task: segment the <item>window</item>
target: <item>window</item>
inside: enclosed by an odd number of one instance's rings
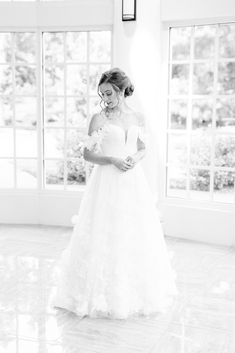
[[[83,138],[85,134],[88,122],[88,116],[92,116],[96,112],[100,110],[99,103],[100,100],[97,94],[97,84],[102,72],[110,68],[110,32],[106,31],[102,32],[75,32],[43,33],[43,66],[44,88],[44,135],[45,187],[70,189],[85,183],[87,178],[91,171],[92,165],[85,162],[82,156],[81,149]]]
[[[193,200],[234,203],[235,153],[235,51],[234,43],[235,38],[235,23],[206,25],[170,28],[169,79],[168,93],[167,164],[167,196]]]
[[[0,167],[1,171],[0,178],[0,183],[1,187],[8,188],[18,187],[33,188],[37,187],[37,132],[36,128],[37,122],[37,100],[36,77],[36,37],[35,33],[0,33],[0,117]]]
[[[76,190],[86,182],[94,165],[84,161],[81,148],[90,118],[99,108],[100,99],[97,94],[97,83],[102,72],[110,68],[111,60],[111,31],[36,32],[0,33],[0,107],[1,111],[0,120],[0,184],[0,188],[24,188],[35,189],[42,185],[45,189]],[[39,88],[40,82],[42,87],[41,94]],[[42,52],[42,58],[37,54]]]

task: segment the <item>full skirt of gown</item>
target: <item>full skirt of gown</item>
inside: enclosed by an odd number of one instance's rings
[[[69,244],[64,250],[55,268],[57,281],[56,291],[53,295],[51,305],[69,310],[80,316],[99,317],[122,319],[139,316],[151,316],[160,312],[165,312],[173,303],[178,291],[176,284],[176,274],[172,267],[168,250],[165,241],[162,227],[156,207],[143,170],[138,162],[135,167],[125,172],[121,171],[112,164],[102,165],[95,165],[87,183]],[[103,153],[108,152],[122,151],[122,157],[130,154],[139,129],[130,129],[127,144],[123,144],[122,130],[110,125],[103,140]],[[122,148],[115,148],[122,143]]]

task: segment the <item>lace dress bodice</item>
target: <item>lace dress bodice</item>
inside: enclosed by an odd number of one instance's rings
[[[130,125],[126,130],[122,127],[111,121],[107,119],[102,127],[97,130],[93,131],[91,135],[87,135],[83,146],[92,151],[100,152],[105,155],[111,155],[115,157],[126,157],[127,155],[135,153],[137,150],[137,140],[138,138],[146,144],[147,140],[147,133],[145,127],[141,125],[135,124]]]

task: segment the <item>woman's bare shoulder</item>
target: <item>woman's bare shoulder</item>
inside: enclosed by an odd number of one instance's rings
[[[93,131],[96,131],[104,125],[105,117],[103,113],[102,115],[102,111],[101,113],[97,113],[92,116],[89,126],[88,130],[88,134],[91,135]]]

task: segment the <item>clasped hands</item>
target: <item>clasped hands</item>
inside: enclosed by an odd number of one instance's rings
[[[136,161],[132,156],[128,156],[124,159],[118,158],[114,158],[113,160],[113,164],[118,168],[123,171],[126,171],[133,168],[135,166],[136,162]]]

